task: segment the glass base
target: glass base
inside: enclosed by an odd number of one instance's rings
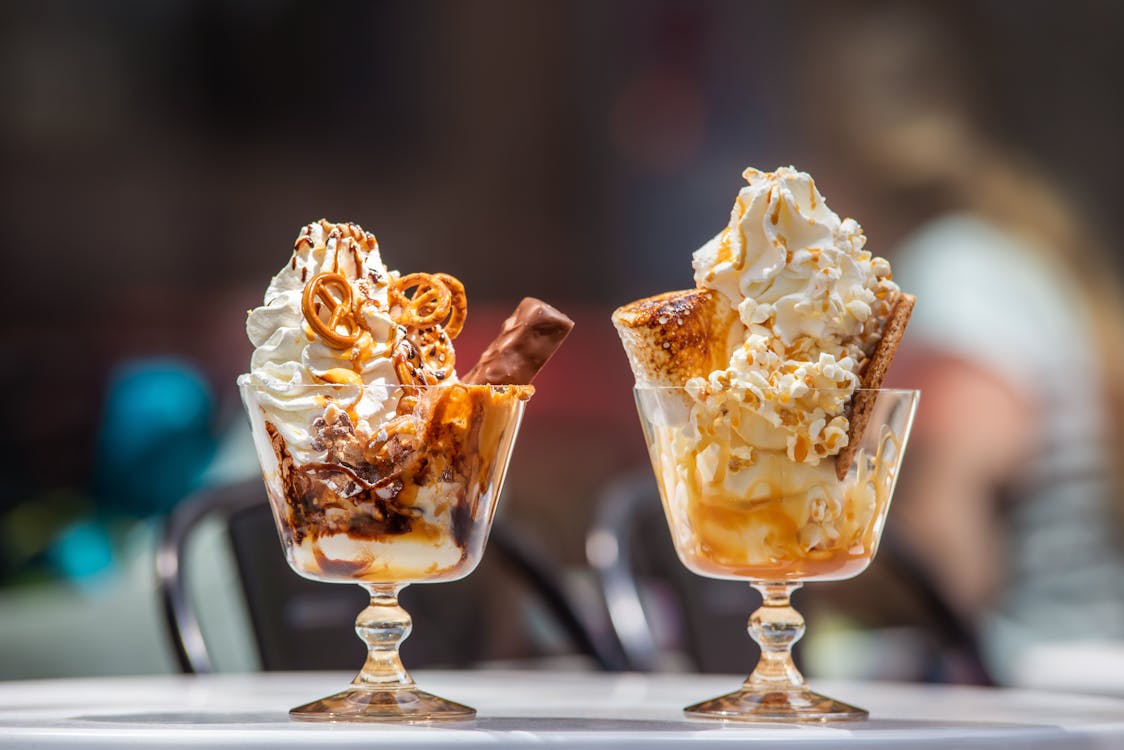
[[[412,687],[393,689],[376,689],[361,687],[353,687],[335,694],[292,709],[288,712],[292,719],[306,721],[373,722],[395,722],[414,723],[440,721],[462,721],[474,719],[476,715],[475,709],[450,701]]]
[[[835,700],[801,687],[783,690],[743,689],[687,707],[683,710],[688,717],[737,721],[805,722],[818,722],[862,720],[868,718],[868,711]]]

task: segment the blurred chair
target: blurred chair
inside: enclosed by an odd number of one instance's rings
[[[749,672],[757,661],[757,648],[745,632],[749,614],[760,605],[760,597],[743,582],[704,578],[690,573],[677,558],[663,512],[656,484],[650,470],[620,476],[608,484],[600,495],[597,513],[586,543],[587,557],[598,578],[614,636],[619,642],[627,670],[652,671],[676,666],[674,654],[689,662],[686,666],[704,672]],[[925,680],[990,684],[974,633],[945,602],[927,576],[897,540],[890,523],[884,532],[876,564],[895,580],[894,590],[907,591],[921,617],[919,626],[928,645],[920,675]],[[830,594],[842,583],[802,588],[800,609],[808,611],[810,620],[826,606],[837,606]]]
[[[217,518],[225,522],[261,663],[264,670],[355,669],[362,663],[365,648],[353,632],[355,616],[367,605],[367,595],[359,586],[318,583],[300,577],[287,566],[260,478],[206,490],[187,499],[165,520],[155,563],[168,634],[179,665],[184,673],[207,673],[215,669],[185,577],[185,555],[189,539],[205,520]],[[483,658],[488,634],[481,615],[480,589],[490,583],[469,578],[434,586],[416,585],[405,588],[400,599],[414,621],[414,630],[402,647],[404,661],[412,668],[430,665],[467,666]],[[589,626],[585,616],[564,587],[555,567],[534,541],[498,518],[494,523],[483,561],[499,562],[530,591],[577,651],[601,669],[618,669],[624,664],[615,644]]]

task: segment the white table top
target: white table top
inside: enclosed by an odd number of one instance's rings
[[[325,673],[177,676],[0,682],[0,747],[37,748],[71,747],[117,749],[123,747],[196,748],[261,747],[278,748],[512,746],[539,744],[590,747],[672,748],[706,742],[783,745],[787,748],[835,746],[914,748],[955,747],[1124,748],[1124,699],[1043,692],[867,683],[814,683],[813,688],[870,710],[870,721],[827,725],[738,724],[684,719],[682,706],[735,688],[742,678],[686,675],[614,675],[547,672],[419,672],[414,675],[422,688],[475,707],[480,714],[474,723],[422,726],[290,722],[287,708],[341,689],[352,675]]]

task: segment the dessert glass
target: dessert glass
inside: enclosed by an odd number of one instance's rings
[[[398,594],[408,583],[453,581],[471,573],[482,556],[520,422],[532,387],[453,384],[429,386],[369,385],[297,385],[266,391],[244,374],[238,382],[249,417],[272,511],[289,566],[301,576],[326,583],[358,583],[370,593],[370,605],[357,615],[356,632],[368,647],[367,660],[348,689],[290,710],[290,717],[301,720],[422,722],[472,719],[476,710],[419,690],[402,665],[398,647],[411,631],[411,616],[398,604]],[[330,400],[353,415],[327,426],[322,418],[305,425],[299,413],[321,414]],[[377,414],[371,437],[364,437],[355,408],[362,400],[364,414]]]
[[[678,556],[687,569],[702,576],[748,581],[763,597],[762,606],[750,616],[748,631],[761,648],[760,661],[739,690],[685,708],[690,717],[753,721],[831,721],[867,718],[868,712],[810,691],[792,659],[791,648],[805,631],[804,619],[790,604],[790,595],[806,581],[844,580],[863,572],[875,555],[919,398],[919,391],[881,389],[876,392],[871,416],[844,479],[837,479],[834,457],[825,457],[816,468],[789,459],[783,438],[777,443],[776,431],[756,430],[737,419],[735,409],[721,411],[719,430],[695,412],[695,404],[685,388],[636,386],[634,392],[665,513]],[[702,433],[727,436],[725,441],[698,439]]]

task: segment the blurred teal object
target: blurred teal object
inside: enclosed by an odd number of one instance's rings
[[[66,578],[76,581],[88,580],[100,573],[110,570],[114,563],[113,543],[105,527],[93,519],[86,518],[72,523],[53,540],[47,552],[48,558],[55,570]]]
[[[199,486],[201,477],[214,455],[217,440],[212,428],[214,399],[209,386],[190,364],[179,360],[159,359],[130,362],[119,367],[111,376],[97,442],[94,491],[100,513],[121,513],[143,517],[167,512],[181,499]]]

